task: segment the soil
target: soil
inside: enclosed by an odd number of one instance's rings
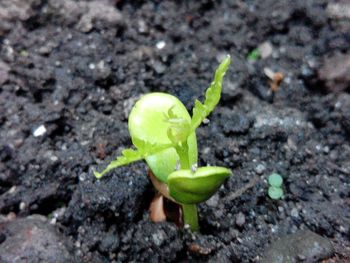
[[[347,1],[307,0],[285,1],[281,0],[247,1],[146,1],[0,0],[0,214],[20,218],[36,214],[47,217],[73,245],[74,255],[81,262],[259,262],[272,241],[301,230],[309,230],[331,241],[336,252],[328,262],[350,262],[350,88],[348,72],[329,72],[349,66],[350,24],[349,14],[338,10],[350,10]],[[155,224],[150,221],[148,207],[154,195],[154,190],[147,176],[147,166],[141,162],[117,169],[99,181],[94,178],[92,170],[100,170],[131,144],[127,129],[128,112],[139,96],[148,92],[159,91],[177,95],[190,111],[195,98],[202,98],[219,61],[228,53],[234,61],[225,77],[222,100],[207,124],[198,129],[199,165],[217,165],[229,167],[234,173],[211,199],[199,206],[201,232],[194,234],[169,222]],[[284,177],[284,198],[275,202],[268,197],[266,177],[274,171]],[[271,91],[270,81],[264,72],[266,68],[283,74],[284,78],[275,92]],[[256,60],[248,59],[250,53],[262,44],[261,57]],[[0,246],[6,236],[0,234]],[[24,262],[36,262],[33,257]],[[254,184],[245,187],[253,179]]]

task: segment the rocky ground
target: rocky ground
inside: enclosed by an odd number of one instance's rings
[[[0,198],[0,262],[288,262],[350,262],[350,256],[350,51],[350,5],[347,0],[337,1],[316,0],[302,1],[265,0],[261,1],[146,1],[0,0]],[[134,102],[143,94],[154,91],[168,92],[179,97],[190,110],[196,97],[202,99],[218,62],[229,53],[234,61],[225,78],[222,101],[210,118],[210,122],[198,130],[200,165],[220,165],[230,167],[234,174],[212,198],[199,206],[201,232],[194,234],[169,222],[158,224],[150,222],[148,207],[155,192],[147,176],[147,166],[142,162],[118,169],[97,182],[91,171],[103,168],[125,148],[131,146],[127,128],[127,116]],[[284,198],[274,202],[267,194],[267,176],[276,171],[284,177]]]

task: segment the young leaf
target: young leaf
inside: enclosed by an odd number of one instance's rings
[[[283,194],[283,189],[278,187],[270,186],[268,189],[268,194],[271,199],[277,200],[282,198],[284,193]]]
[[[169,127],[167,131],[168,138],[169,138],[172,143],[177,144],[181,143],[187,140],[191,131],[190,122],[184,118],[178,116],[173,110],[174,107],[171,107],[165,115],[165,122],[169,123]]]
[[[222,167],[208,167],[210,166],[198,168],[194,173],[190,170],[179,170],[174,172],[169,175],[167,184],[168,184],[170,196],[180,203],[185,204],[196,204],[204,201],[210,198],[219,188],[228,176],[232,175],[230,170],[226,168]]]
[[[99,179],[100,178],[105,174],[114,169],[121,166],[126,165],[130,163],[144,159],[149,156],[155,154],[164,150],[172,147],[173,145],[172,144],[168,144],[158,145],[148,143],[144,141],[138,140],[138,149],[136,150],[130,149],[126,149],[122,151],[122,156],[117,157],[116,160],[112,161],[101,173],[94,171],[94,173],[95,177]]]
[[[283,178],[281,177],[282,176],[276,173],[272,173],[268,178],[268,182],[270,186],[277,187],[281,187],[283,182]]]
[[[193,109],[193,114],[191,122],[191,128],[193,132],[201,123],[213,110],[219,101],[221,96],[223,78],[231,62],[230,56],[227,56],[221,63],[217,69],[215,73],[214,79],[209,87],[206,91],[204,104],[197,100],[195,101],[195,105]]]

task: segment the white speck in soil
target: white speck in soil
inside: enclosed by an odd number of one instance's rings
[[[33,136],[36,137],[43,136],[46,132],[47,131],[45,126],[43,125],[41,125],[35,129],[33,133]]]
[[[86,179],[86,173],[83,173],[79,175],[79,180],[81,181],[85,181]]]
[[[17,187],[16,186],[12,186],[9,190],[9,191],[7,192],[11,194],[15,192]]]
[[[160,41],[156,43],[156,48],[160,50],[164,48],[166,46],[166,42],[164,41]]]
[[[299,217],[299,213],[297,209],[298,208],[293,208],[291,211],[291,216],[295,218],[298,218]]]
[[[273,50],[273,48],[272,44],[268,41],[265,42],[259,45],[259,47],[258,47],[260,55],[263,59],[268,57],[272,54]]]
[[[263,164],[260,164],[256,166],[255,171],[256,173],[260,175],[264,172],[266,168]]]
[[[138,31],[141,33],[146,33],[148,32],[148,28],[147,25],[144,20],[139,20],[138,23]]]
[[[96,64],[90,63],[89,65],[89,69],[94,70],[96,66],[94,65]]]
[[[26,206],[25,202],[21,202],[19,206],[19,208],[22,212],[26,207]]]
[[[245,223],[246,222],[245,219],[245,215],[241,212],[239,212],[236,217],[236,221],[235,222],[237,226],[242,227]]]

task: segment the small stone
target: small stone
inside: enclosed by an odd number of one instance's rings
[[[46,132],[47,131],[45,126],[43,125],[41,125],[35,129],[33,133],[33,136],[36,137],[43,136]]]
[[[25,203],[26,202],[21,202],[19,206],[19,209],[22,211],[27,207]]]
[[[166,237],[166,233],[162,230],[158,231],[158,232],[153,234],[152,237],[154,243],[158,246],[160,246],[164,241]]]
[[[325,146],[323,149],[324,153],[328,154],[330,150],[329,146]]]
[[[260,175],[263,174],[263,173],[266,169],[266,167],[262,164],[258,164],[255,169],[256,173]]]
[[[291,211],[291,216],[295,218],[298,218],[299,217],[299,213],[297,208],[293,208]]]
[[[53,49],[57,47],[57,44],[53,42],[49,42],[51,41],[47,42],[44,46],[42,46],[38,49],[38,53],[42,55],[47,55],[51,53]]]
[[[53,154],[50,158],[51,161],[54,162],[58,161],[58,157],[54,155]]]
[[[272,44],[268,41],[267,41],[265,42],[264,42],[260,45],[258,47],[259,53],[261,57],[262,58],[264,59],[270,56],[273,52],[273,48]]]
[[[59,220],[61,220],[63,217],[66,210],[66,207],[61,207],[59,208],[54,211],[53,211],[52,215],[53,213],[53,217]]]
[[[156,48],[159,50],[163,49],[166,45],[166,42],[164,41],[160,41],[156,43]]]
[[[324,82],[326,87],[327,87],[328,91],[336,92],[348,89],[350,86],[350,54],[344,54],[338,53],[331,57],[325,59],[323,65],[318,72],[319,79]]]
[[[239,212],[236,217],[236,221],[235,222],[238,227],[240,227],[244,226],[245,222],[246,222],[245,217],[245,215],[241,212]]]
[[[5,63],[0,60],[0,85],[4,84],[8,79],[9,76],[8,73],[10,69],[10,67]]]
[[[350,3],[345,3],[345,0],[344,3],[329,3],[327,6],[326,11],[329,17],[335,19],[350,19]]]
[[[206,204],[209,206],[213,207],[217,207],[219,202],[219,198],[218,194],[214,194],[211,198],[206,201]]]
[[[144,34],[148,33],[149,30],[145,21],[143,20],[139,20],[138,23],[138,29],[139,33]]]
[[[89,66],[90,69],[95,71],[93,73],[93,78],[96,80],[103,80],[107,79],[110,75],[111,74],[111,70],[110,66],[104,61],[102,60],[98,62],[97,65],[91,64]]]
[[[318,262],[323,259],[326,259],[332,256],[334,252],[334,249],[331,242],[327,239],[308,230],[301,230],[294,234],[288,235],[278,240],[273,242],[268,248],[264,254],[263,260],[260,262],[265,263],[294,262],[299,262],[301,256],[305,262]]]
[[[13,193],[16,191],[17,187],[16,186],[12,186],[9,190],[8,193],[12,194]]]
[[[166,66],[162,63],[158,61],[155,61],[153,64],[153,68],[157,74],[163,74],[165,72],[166,68]]]

